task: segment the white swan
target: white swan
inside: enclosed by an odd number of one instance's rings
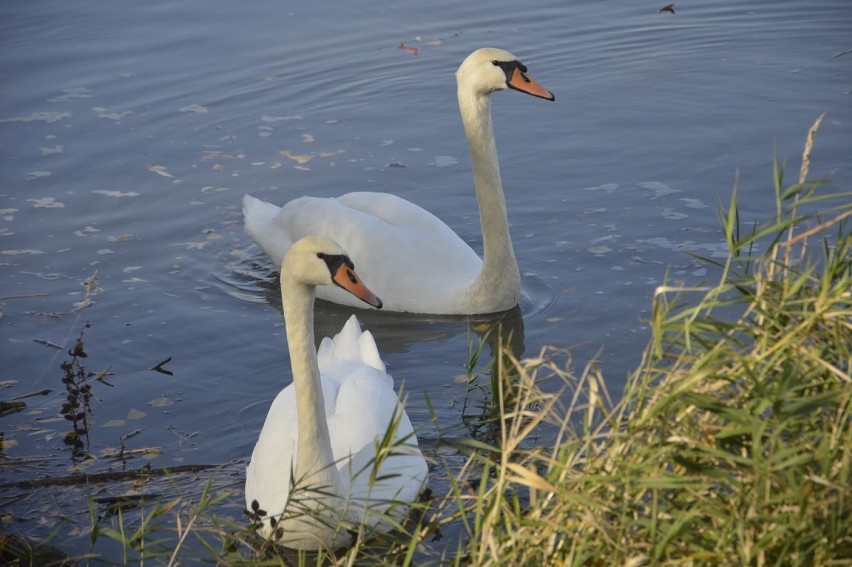
[[[435,216],[416,205],[390,194],[362,192],[349,193],[337,198],[298,197],[281,208],[248,195],[243,198],[245,229],[278,266],[288,248],[303,235],[314,234],[328,236],[341,243],[359,262],[359,270],[383,299],[386,310],[436,314],[477,314],[508,310],[517,304],[520,293],[520,275],[512,244],[493,133],[490,106],[490,93],[509,88],[552,101],[555,97],[527,75],[527,68],[507,51],[485,47],[475,51],[466,58],[457,71],[458,101],[471,157],[483,239],[483,260],[456,234]],[[361,306],[357,300],[339,288],[327,287],[318,290],[318,297],[350,306]]]
[[[292,549],[333,549],[350,543],[349,527],[361,521],[384,532],[391,528],[387,517],[400,521],[407,511],[405,504],[416,500],[427,478],[427,464],[419,449],[413,428],[393,389],[393,378],[387,374],[371,333],[362,331],[354,314],[334,339],[324,339],[317,354],[314,344],[313,307],[316,286],[333,283],[372,306],[381,307],[381,301],[361,283],[344,251],[332,239],[310,236],[297,241],[286,254],[281,271],[282,300],[294,382],[281,391],[272,403],[246,472],[245,496],[248,514],[259,523],[258,533]],[[377,455],[377,445],[389,430],[394,441]]]

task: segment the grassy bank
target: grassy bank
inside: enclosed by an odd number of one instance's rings
[[[513,363],[525,404],[503,416],[501,458],[489,461],[493,478],[472,505],[479,514],[465,553],[477,565],[828,565],[852,565],[852,421],[850,417],[852,338],[852,237],[847,220],[852,210],[852,193],[828,193],[821,183],[805,179],[814,130],[809,136],[799,181],[785,186],[783,165],[775,166],[777,214],[765,224],[745,227],[738,222],[736,192],[721,217],[730,253],[717,284],[699,288],[660,287],[656,290],[652,320],[653,338],[617,405],[608,405],[602,378],[591,369],[577,377],[560,369],[546,354],[541,360]],[[560,441],[550,449],[515,450],[532,424],[543,421],[559,423]],[[544,395],[538,385],[544,379],[563,381],[573,402],[567,409],[558,408],[560,397]]]
[[[797,181],[784,180],[785,164],[775,164],[776,208],[764,224],[741,224],[736,191],[719,215],[729,250],[726,262],[710,261],[719,280],[700,287],[659,286],[649,324],[653,332],[642,361],[614,404],[595,366],[576,370],[567,353],[552,348],[522,362],[507,355],[497,357],[487,393],[494,407],[488,435],[462,444],[467,460],[449,465],[436,451],[432,485],[446,487],[420,506],[402,534],[323,556],[290,553],[258,544],[238,511],[221,507],[242,486],[236,481],[225,487],[211,482],[191,496],[182,495],[132,511],[118,510],[103,521],[92,512],[92,548],[112,542],[115,561],[153,564],[217,560],[223,564],[289,564],[630,565],[852,565],[852,423],[850,416],[852,340],[852,194],[806,178],[815,127],[808,137]],[[28,544],[16,542],[23,565],[36,553]],[[553,443],[541,447],[538,435],[544,428]],[[460,536],[436,539],[451,532]]]

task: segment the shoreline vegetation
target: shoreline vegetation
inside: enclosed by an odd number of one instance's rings
[[[784,163],[774,163],[776,209],[766,222],[746,225],[740,218],[736,190],[719,215],[729,252],[725,262],[703,258],[719,275],[717,282],[691,287],[664,284],[655,290],[650,325],[652,335],[639,366],[614,404],[596,365],[573,369],[569,352],[547,347],[536,357],[518,360],[503,352],[470,380],[486,380],[491,411],[485,415],[486,436],[454,442],[464,461],[451,467],[436,450],[430,481],[447,489],[417,504],[411,518],[396,534],[370,539],[361,524],[346,527],[360,536],[352,548],[317,554],[284,551],[259,541],[239,514],[216,507],[242,487],[232,479],[226,490],[215,484],[216,472],[194,471],[203,486],[199,495],[168,497],[99,517],[90,498],[92,553],[80,558],[38,554],[49,547],[4,535],[0,552],[22,565],[115,562],[165,564],[215,562],[224,565],[420,564],[479,565],[852,565],[852,268],[852,191],[831,190],[825,180],[808,181],[810,155],[821,116],[808,133],[798,179],[787,184]],[[554,442],[538,444],[543,429]]]

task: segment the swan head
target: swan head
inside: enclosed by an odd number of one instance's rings
[[[496,48],[480,48],[470,54],[461,64],[456,74],[459,90],[467,89],[486,95],[500,90],[511,89],[551,101],[555,100],[554,95],[531,78],[527,73],[527,67],[508,51]]]
[[[366,287],[355,272],[354,265],[344,250],[335,241],[324,237],[308,236],[299,240],[291,246],[284,258],[281,270],[282,290],[285,286],[285,278],[309,287],[320,285],[336,285],[372,306],[381,309],[382,301]]]

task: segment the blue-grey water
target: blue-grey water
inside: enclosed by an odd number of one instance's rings
[[[0,4],[0,398],[7,400],[48,389],[49,393],[25,398],[26,409],[0,417],[2,483],[45,477],[191,464],[228,465],[233,517],[240,523],[240,475],[272,398],[289,380],[289,365],[273,267],[241,229],[240,197],[247,192],[279,204],[301,195],[334,196],[353,189],[392,192],[430,209],[479,250],[481,242],[467,150],[456,106],[454,70],[470,50],[487,45],[509,49],[526,63],[533,77],[557,95],[554,104],[511,92],[495,94],[493,111],[510,221],[525,288],[519,311],[510,315],[517,353],[536,355],[544,344],[571,348],[578,366],[596,356],[616,398],[650,335],[646,324],[654,288],[666,279],[694,283],[711,280],[715,272],[685,253],[721,258],[725,251],[715,212],[737,183],[743,219],[765,219],[773,212],[772,156],[789,157],[789,178],[796,178],[805,134],[820,113],[827,113],[813,152],[811,174],[849,185],[852,147],[852,11],[847,0],[676,2],[676,14],[657,12],[665,2],[388,2],[323,4],[278,2],[67,2],[42,0]],[[408,411],[426,445],[436,436],[426,396],[443,428],[459,427],[466,386],[459,380],[478,326],[466,319],[364,313],[361,321],[374,333],[389,368],[409,396]],[[86,487],[30,489],[0,488],[2,530],[45,538],[73,554],[87,551],[90,527]],[[67,393],[60,366],[86,322],[84,364],[91,373],[107,370],[106,383],[93,380],[89,435],[81,452],[64,443],[71,424],[59,414]],[[318,327],[323,335],[335,332],[349,312],[318,304]],[[127,490],[98,484],[94,496]],[[169,375],[149,369],[168,358]]]

